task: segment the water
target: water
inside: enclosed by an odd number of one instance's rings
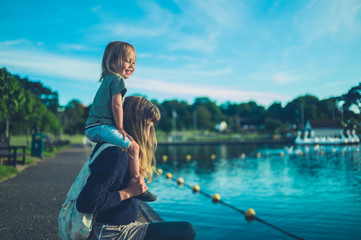
[[[150,205],[165,221],[190,221],[195,227],[197,234],[197,239],[295,239],[279,231],[258,221],[246,222],[244,215],[222,204],[215,204],[207,197],[201,194],[195,194],[186,186],[178,186],[175,180],[180,177],[184,178],[186,184],[192,186],[197,183],[202,191],[211,195],[218,192],[221,196],[222,200],[244,211],[250,208],[255,209],[257,217],[292,234],[305,239],[361,239],[361,165],[360,146],[344,146],[334,147],[330,146],[294,147],[267,145],[205,145],[201,146],[159,146],[156,153],[157,157],[157,167],[164,170],[163,176],[155,177],[149,186],[150,190],[158,195],[158,200]],[[165,178],[165,172],[173,172],[173,181]],[[185,158],[188,154],[192,156],[190,162]],[[167,155],[167,161],[162,160],[162,155]],[[216,159],[211,159],[213,153]]]

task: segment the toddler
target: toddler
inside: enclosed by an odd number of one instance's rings
[[[113,41],[108,44],[104,52],[102,62],[102,71],[100,79],[101,84],[96,94],[87,119],[85,129],[85,134],[92,142],[106,142],[117,145],[128,150],[129,156],[129,170],[131,178],[135,178],[140,176],[140,172],[139,151],[139,145],[134,141],[133,137],[126,133],[123,127],[123,100],[127,90],[125,86],[124,79],[128,79],[133,73],[135,69],[136,55],[135,48],[131,45],[127,43],[119,41]],[[144,201],[154,201],[158,198],[147,190],[147,191],[135,197]]]

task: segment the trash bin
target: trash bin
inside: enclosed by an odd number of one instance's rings
[[[33,133],[32,136],[31,154],[31,156],[33,156],[41,158],[43,157],[44,147],[44,141],[45,135],[42,133]]]

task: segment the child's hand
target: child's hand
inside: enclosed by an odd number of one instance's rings
[[[125,142],[127,135],[129,139],[129,136],[123,128],[122,127],[119,131],[123,136],[124,138],[124,140]]]

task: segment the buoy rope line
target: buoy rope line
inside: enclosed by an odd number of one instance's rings
[[[202,194],[203,195],[209,198],[214,202],[222,204],[236,211],[245,215],[247,220],[256,220],[277,230],[294,238],[298,240],[304,240],[304,239],[286,231],[272,224],[267,222],[256,216],[255,217],[255,213],[253,209],[250,209],[246,211],[244,211],[228,203],[221,200],[219,194],[215,194],[212,196],[209,194],[201,190],[200,189],[198,185],[191,186],[188,184],[184,182],[183,178],[179,177],[176,181],[174,179],[171,173],[167,173],[166,176],[167,179],[175,181],[177,184],[185,186],[193,190],[193,192]]]
[[[248,158],[258,158],[265,157],[278,156],[282,158],[287,156],[289,157],[300,156],[304,156],[305,157],[309,155],[323,156],[325,155],[329,156],[330,155],[334,156],[334,155],[338,156],[347,154],[347,155],[355,153],[353,152],[358,152],[357,150],[353,151],[345,150],[331,151],[333,150],[321,150],[309,151],[298,149],[293,149],[291,146],[291,152],[290,152],[286,150],[278,152],[271,153],[257,152],[252,152],[247,154],[245,153],[238,154],[233,156],[226,156],[229,158],[241,158],[243,159],[247,157]],[[189,155],[181,156],[173,156],[171,157],[174,161],[175,159],[180,160],[184,159],[188,161],[189,161],[194,158],[196,159],[200,158],[204,159],[204,155],[194,155],[192,156],[188,154]],[[158,156],[155,158],[164,160],[162,161],[166,163],[169,159],[167,155]],[[211,154],[210,157],[211,161],[216,159],[216,154]]]

